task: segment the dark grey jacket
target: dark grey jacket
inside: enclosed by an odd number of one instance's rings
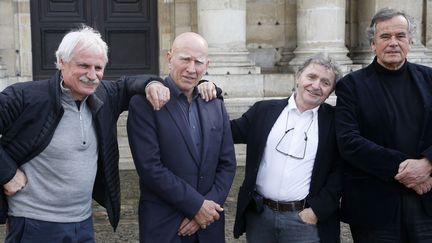
[[[5,184],[13,177],[18,167],[32,159],[45,149],[51,140],[55,130],[64,112],[60,100],[60,85],[59,72],[48,80],[17,83],[8,87],[0,93],[0,184]],[[114,229],[118,226],[120,211],[120,188],[118,164],[119,160],[119,155],[117,137],[117,120],[120,114],[128,108],[130,98],[135,94],[144,93],[145,85],[151,80],[161,80],[156,76],[139,75],[141,76],[123,77],[117,81],[102,81],[94,94],[88,97],[87,102],[92,112],[97,136],[99,153],[98,158],[98,168],[92,197],[100,204],[106,208],[110,222]],[[0,222],[6,222],[8,208],[5,194],[1,192],[0,197]]]

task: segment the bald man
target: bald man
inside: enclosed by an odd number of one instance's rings
[[[140,178],[141,195],[139,209],[140,242],[176,243],[195,242],[215,243],[224,242],[224,216],[222,206],[226,199],[232,183],[236,167],[235,156],[228,115],[222,101],[217,99],[207,102],[199,96],[196,86],[208,67],[208,46],[206,41],[196,33],[188,32],[180,35],[175,39],[167,58],[170,72],[164,83],[170,90],[171,94],[170,102],[158,111],[154,110],[151,104],[141,96],[134,96],[130,102],[127,128],[130,145],[135,165]]]

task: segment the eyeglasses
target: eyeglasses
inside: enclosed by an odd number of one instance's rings
[[[289,133],[290,132],[294,130],[294,128],[293,128],[286,130],[284,134],[279,141],[276,146],[275,149],[286,156],[289,156],[295,159],[300,159],[298,160],[304,159],[307,146],[307,142],[308,138],[307,136],[307,132],[308,131],[304,132],[304,139],[297,141],[289,143],[288,135]]]

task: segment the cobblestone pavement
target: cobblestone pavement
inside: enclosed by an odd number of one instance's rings
[[[138,225],[137,221],[139,189],[137,173],[133,170],[123,170],[120,172],[122,191],[122,203],[121,218],[119,226],[116,232],[114,232],[108,222],[105,210],[96,204],[94,206],[94,225],[96,233],[96,241],[103,243],[138,243]],[[234,221],[236,202],[236,196],[240,185],[244,176],[244,167],[238,167],[234,183],[231,190],[224,207],[226,215],[226,239],[227,243],[246,243],[244,236],[239,239],[234,239],[232,236],[232,229]],[[349,230],[346,225],[342,225],[341,240],[342,243],[352,243],[352,242]],[[0,226],[0,239],[4,239],[4,234],[5,230],[4,226]]]

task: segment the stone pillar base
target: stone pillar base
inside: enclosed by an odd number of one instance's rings
[[[7,76],[7,70],[5,65],[1,64],[0,65],[0,78],[3,78]]]
[[[422,45],[413,45],[410,50],[407,56],[407,58],[410,62],[417,63],[428,66],[432,66],[432,58],[428,55],[427,55],[430,51],[425,47]]]
[[[288,69],[289,63],[295,56],[292,50],[288,50],[287,48],[284,48],[281,55],[282,55],[282,57],[276,64],[278,71],[284,73],[289,71]]]
[[[209,55],[210,63],[206,74],[212,75],[239,74],[260,74],[261,72],[260,67],[256,66],[254,62],[249,59],[247,51],[210,51]]]
[[[7,88],[8,83],[7,72],[6,66],[2,64],[0,64],[0,91],[2,91],[6,86]]]
[[[354,49],[352,52],[353,56],[352,59],[355,64],[360,64],[358,65],[366,66],[372,63],[373,59],[375,56],[375,54],[369,49]]]

